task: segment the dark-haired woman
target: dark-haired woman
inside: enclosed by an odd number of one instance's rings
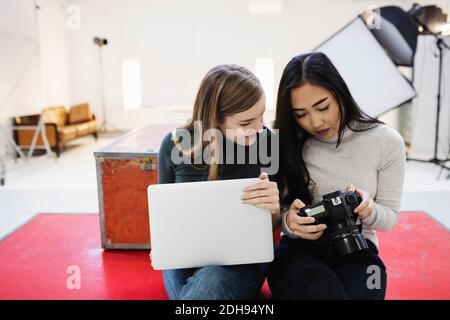
[[[274,299],[384,299],[386,290],[386,268],[378,253],[378,242],[374,231],[388,231],[394,227],[398,219],[404,174],[405,152],[403,139],[395,130],[365,114],[354,101],[346,84],[330,60],[322,53],[310,53],[295,57],[286,66],[279,86],[275,124],[280,136],[280,178],[278,182],[281,201],[285,208],[282,214],[282,228],[284,233],[269,273],[268,280]],[[362,198],[360,205],[353,209],[369,248],[342,256],[337,253],[326,236],[327,225],[314,223],[314,217],[302,217],[298,215],[299,210],[306,205],[322,200],[323,195],[337,190],[346,191],[356,191]]]

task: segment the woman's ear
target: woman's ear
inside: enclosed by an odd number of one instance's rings
[[[225,122],[225,117],[223,116],[218,116],[217,119],[217,124],[218,126],[222,126]]]
[[[223,133],[221,134],[225,134],[224,127],[223,129],[224,123],[224,118],[220,116],[218,116],[216,122],[216,128],[220,130]]]

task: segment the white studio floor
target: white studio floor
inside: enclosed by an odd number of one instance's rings
[[[98,213],[97,183],[94,152],[115,140],[117,136],[102,136],[94,143],[94,137],[90,136],[73,141],[62,153],[61,157],[56,160],[45,156],[31,159],[28,163],[7,163],[6,184],[0,188],[0,240],[38,213]],[[412,162],[408,162],[407,165],[402,204],[402,211],[426,211],[447,228],[450,228],[450,180],[446,180],[447,172],[442,172],[440,180],[436,179],[441,169],[431,164]]]

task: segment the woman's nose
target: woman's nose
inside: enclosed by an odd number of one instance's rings
[[[313,128],[314,129],[318,129],[323,125],[323,121],[321,117],[317,116],[312,116],[311,119],[311,124]]]

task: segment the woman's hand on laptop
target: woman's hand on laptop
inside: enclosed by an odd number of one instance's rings
[[[272,214],[280,214],[279,192],[278,187],[276,182],[270,181],[267,173],[264,172],[259,175],[260,182],[257,183],[244,188],[244,194],[241,198],[244,203],[248,204],[252,204],[259,208],[264,208],[270,210]]]

